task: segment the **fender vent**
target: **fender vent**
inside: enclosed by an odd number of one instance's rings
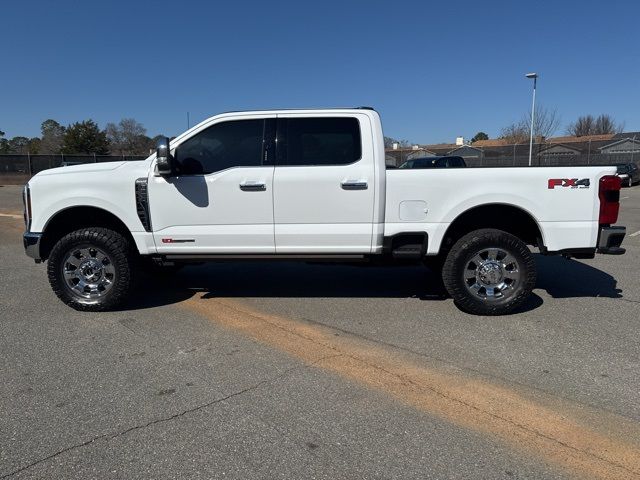
[[[135,193],[137,214],[143,226],[147,232],[151,232],[151,220],[149,211],[148,190],[148,178],[140,178],[135,181]]]

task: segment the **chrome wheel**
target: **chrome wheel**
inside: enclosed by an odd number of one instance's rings
[[[473,256],[467,263],[463,271],[464,282],[468,290],[475,296],[487,301],[503,299],[513,294],[520,280],[520,269],[516,258],[508,252],[499,248],[485,248]]]
[[[115,278],[115,268],[109,256],[100,249],[90,246],[70,250],[65,257],[62,263],[62,274],[64,279],[64,283],[68,290],[75,296],[85,300],[90,300],[97,299],[103,296],[113,287]]]

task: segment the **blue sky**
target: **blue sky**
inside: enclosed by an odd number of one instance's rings
[[[583,113],[610,113],[630,130],[640,130],[640,1],[452,1],[448,2],[355,0],[289,1],[119,1],[49,1],[9,0],[0,6],[2,58],[0,73],[0,127],[8,136],[38,136],[40,123],[50,117],[64,124],[92,117],[103,127],[108,122],[131,116],[144,124],[150,134],[176,135],[186,128],[186,111],[190,112],[191,125],[223,110],[373,105],[382,115],[385,135],[421,143],[449,142],[459,134],[469,138],[481,129],[494,138],[503,126],[519,118],[530,109],[531,83],[523,75],[532,70],[540,73],[538,100],[562,115],[562,127]]]

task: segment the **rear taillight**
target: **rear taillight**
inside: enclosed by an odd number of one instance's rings
[[[620,177],[613,175],[608,175],[601,178],[599,184],[599,197],[600,203],[599,220],[599,224],[603,225],[604,224],[609,225],[613,224],[617,221],[619,210],[619,206],[621,182]]]

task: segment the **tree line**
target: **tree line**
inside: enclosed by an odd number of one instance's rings
[[[579,137],[593,135],[613,134],[620,133],[624,130],[624,123],[618,122],[609,114],[601,114],[597,116],[589,114],[581,116],[575,121],[567,125],[565,133],[570,136]],[[555,109],[548,109],[542,106],[536,109],[533,130],[534,139],[537,141],[553,136],[559,128],[561,120]],[[531,115],[530,113],[523,116],[520,121],[514,122],[502,129],[499,138],[505,139],[513,143],[521,143],[529,140],[531,132]]]
[[[22,136],[17,136],[10,139],[5,138],[5,133],[0,130],[0,154],[71,154],[120,155],[147,155],[155,146],[160,135],[149,137],[145,128],[142,124],[131,118],[126,118],[117,123],[107,123],[103,130],[91,119],[73,123],[65,127],[53,119],[48,119],[41,123],[41,136],[29,138]]]

